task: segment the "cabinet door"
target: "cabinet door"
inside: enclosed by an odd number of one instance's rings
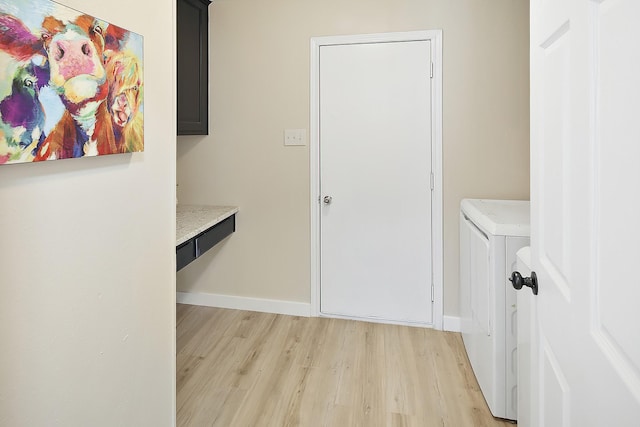
[[[177,0],[177,135],[208,135],[208,10],[209,0]]]

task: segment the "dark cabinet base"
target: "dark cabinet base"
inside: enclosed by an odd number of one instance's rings
[[[184,243],[176,248],[177,271],[180,270],[191,262],[196,259],[195,252],[195,242],[193,239]]]
[[[235,231],[235,214],[234,214],[182,244],[176,248],[177,272],[193,261]]]

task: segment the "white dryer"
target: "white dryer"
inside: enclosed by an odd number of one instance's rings
[[[469,360],[486,401],[494,417],[517,420],[517,342],[516,293],[508,279],[516,264],[516,252],[521,248],[529,245],[530,227],[530,205],[528,201],[465,199],[461,202],[460,221],[460,303],[462,336]]]

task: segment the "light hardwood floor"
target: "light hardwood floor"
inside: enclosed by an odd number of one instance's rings
[[[459,334],[435,331],[428,329],[325,318],[308,318],[185,305],[178,304],[177,312],[177,426],[182,427],[222,426],[226,427],[289,426],[317,427],[438,426],[463,427],[514,425],[491,417],[469,365]]]

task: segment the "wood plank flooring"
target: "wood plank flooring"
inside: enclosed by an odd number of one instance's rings
[[[384,426],[455,427],[514,426],[510,423],[492,418],[480,391],[465,354],[460,335],[420,328],[324,318],[308,318],[178,304],[177,312],[177,426],[182,427],[222,426],[226,427],[289,426],[369,427]]]

